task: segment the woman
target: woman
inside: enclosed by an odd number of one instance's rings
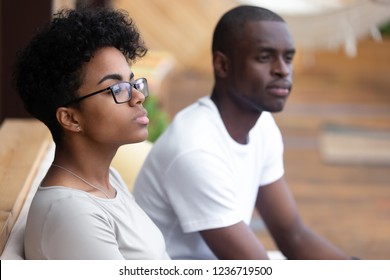
[[[147,81],[143,78],[135,79],[129,65],[147,52],[136,27],[123,11],[97,10],[63,11],[55,15],[54,19],[36,35],[19,56],[14,73],[17,88],[28,112],[43,122],[50,130],[56,145],[54,160],[36,193],[29,212],[25,235],[25,258],[30,259],[167,259],[164,240],[159,230],[135,202],[118,173],[109,166],[118,148],[124,144],[140,142],[147,138],[148,117],[142,103],[148,95]]]

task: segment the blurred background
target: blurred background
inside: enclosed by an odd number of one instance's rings
[[[0,88],[0,124],[6,118],[29,118],[12,86],[11,75],[16,52],[26,44],[37,28],[50,19],[55,11],[64,8],[76,8],[87,5],[91,7],[106,6],[127,10],[136,23],[149,49],[147,56],[132,66],[136,77],[145,76],[150,84],[151,96],[147,102],[150,119],[150,142],[155,141],[178,111],[203,96],[210,94],[213,84],[213,77],[211,65],[211,39],[213,30],[221,15],[234,6],[247,4],[263,6],[281,14],[287,21],[295,40],[298,51],[295,63],[294,89],[284,111],[274,115],[284,135],[286,175],[303,217],[309,225],[350,254],[365,259],[390,259],[390,0],[251,0],[246,1],[232,0],[141,0],[43,0],[39,1],[3,0],[0,4],[1,22],[0,57],[1,63]],[[269,251],[277,248],[255,212],[252,227]]]

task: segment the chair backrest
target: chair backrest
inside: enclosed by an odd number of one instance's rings
[[[43,160],[47,155],[52,142],[49,131],[41,122],[31,119],[5,119],[0,128],[0,214],[0,247],[1,259],[10,258],[23,258],[23,249],[22,244],[24,228],[23,218],[15,225],[28,201],[29,194],[35,191],[30,188],[35,185],[35,180],[39,180],[40,173],[44,168],[42,164]],[[7,250],[3,252],[6,246]]]
[[[23,206],[8,238],[3,251],[1,255],[1,260],[19,260],[24,259],[24,233],[27,219],[28,211],[37,188],[45,175],[50,165],[53,160],[54,154],[54,144],[52,144],[47,151],[38,167],[37,172],[33,181],[31,187],[26,196]]]

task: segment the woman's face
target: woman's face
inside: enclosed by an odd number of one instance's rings
[[[145,98],[142,93],[133,88],[132,91],[132,97],[128,102],[117,104],[114,100],[110,90],[104,91],[80,101],[80,124],[84,136],[88,137],[91,142],[96,142],[96,144],[111,144],[114,146],[144,141],[148,135],[148,122],[147,113],[143,106]],[[134,76],[124,55],[117,49],[113,47],[105,47],[96,52],[89,62],[84,65],[83,72],[83,83],[78,92],[80,97],[84,96],[88,94],[108,87],[122,81],[130,82],[134,82]]]

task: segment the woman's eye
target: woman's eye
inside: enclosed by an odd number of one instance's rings
[[[121,88],[118,86],[114,87],[112,89],[113,94],[116,95],[120,94],[121,92]]]

